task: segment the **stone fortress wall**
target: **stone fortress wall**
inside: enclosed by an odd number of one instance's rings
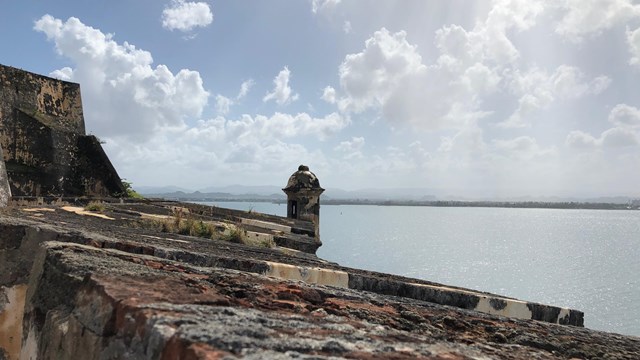
[[[86,135],[79,84],[57,80],[0,64],[0,155],[0,205],[8,201],[7,187],[13,197],[30,196],[113,196],[124,191],[119,176],[101,147],[100,142],[96,137]]]

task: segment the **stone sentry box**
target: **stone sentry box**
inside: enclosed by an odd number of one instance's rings
[[[0,206],[6,202],[5,182],[7,181],[12,197],[28,196],[58,197],[63,196],[116,196],[125,192],[119,176],[101,147],[100,142],[95,136],[85,135],[85,126],[79,85],[50,78],[11,67],[0,65],[0,141],[2,165],[0,165]]]
[[[287,185],[283,190],[287,196],[287,217],[290,218],[304,220],[313,222],[314,226],[316,242],[320,242],[319,229],[320,199],[320,195],[326,190],[320,187],[319,181],[315,174],[309,170],[309,166],[300,165],[297,171],[292,174],[289,179]]]

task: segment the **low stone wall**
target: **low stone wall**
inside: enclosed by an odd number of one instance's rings
[[[582,313],[424,281],[342,267],[305,254],[288,253],[278,249],[253,248],[244,245],[157,232],[126,226],[127,220],[112,212],[103,217],[88,216],[51,206],[5,209],[0,217],[0,359],[104,359],[204,359],[229,357],[264,358],[427,358],[456,359],[479,358],[590,358],[635,359],[640,348],[640,338],[620,336],[562,324],[582,325]]]

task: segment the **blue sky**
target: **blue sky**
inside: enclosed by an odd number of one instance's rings
[[[301,162],[310,166],[325,187],[350,189],[371,188],[426,188],[436,192],[471,196],[566,195],[592,196],[615,195],[640,196],[640,4],[629,0],[360,1],[356,0],[272,1],[28,1],[8,1],[0,14],[0,63],[81,83],[87,130],[107,142],[104,146],[121,176],[140,186],[176,185],[191,189],[229,185],[282,185]]]

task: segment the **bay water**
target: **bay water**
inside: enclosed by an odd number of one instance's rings
[[[352,205],[322,205],[320,217],[322,246],[318,251],[318,257],[347,266],[411,277],[488,292],[534,302],[576,309],[585,312],[585,327],[640,337],[640,211],[489,208]],[[256,202],[216,202],[211,204],[222,207],[254,211],[282,216],[286,216],[286,205]]]

